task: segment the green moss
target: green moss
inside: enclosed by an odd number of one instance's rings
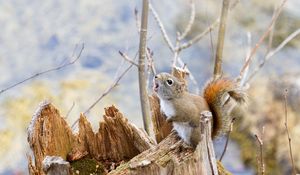
[[[100,163],[93,159],[88,158],[84,158],[79,160],[78,160],[71,163],[72,172],[75,174],[85,175],[89,175],[91,174],[96,175],[100,175],[104,174],[104,166]]]

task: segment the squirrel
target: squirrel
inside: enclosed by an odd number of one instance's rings
[[[212,126],[212,137],[213,139],[229,130],[230,124],[232,120],[231,114],[241,105],[238,105],[245,102],[245,94],[234,81],[226,78],[219,78],[208,82],[204,89],[203,96],[190,93],[187,90],[185,82],[168,73],[160,73],[155,75],[153,81],[153,89],[159,98],[161,111],[167,116],[167,122],[172,122],[173,128],[184,142],[193,147],[197,146],[200,140],[200,117],[202,112],[206,111],[210,111],[213,117]]]

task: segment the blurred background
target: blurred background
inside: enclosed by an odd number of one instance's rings
[[[53,103],[60,111],[64,117],[72,107],[67,119],[70,125],[111,85],[118,69],[122,71],[129,64],[118,54],[119,50],[134,58],[138,48],[139,41],[134,12],[134,8],[141,10],[141,0],[126,0],[118,1],[104,0],[100,1],[82,0],[49,0],[39,1],[0,0],[0,24],[1,28],[0,37],[0,90],[39,72],[61,65],[71,60],[71,56],[76,45],[76,53],[80,52],[80,43],[85,43],[85,48],[79,60],[69,67],[40,76],[0,94],[0,174],[28,174],[26,154],[30,152],[29,146],[27,142],[27,128],[34,112],[42,100],[47,99]],[[267,174],[284,174],[292,172],[289,156],[288,140],[284,128],[284,105],[283,94],[285,89],[289,90],[288,101],[289,127],[291,135],[295,164],[298,170],[300,169],[300,154],[298,150],[300,143],[299,109],[300,101],[300,60],[299,56],[300,42],[300,37],[297,37],[270,59],[250,83],[249,94],[249,101],[243,117],[236,122],[229,146],[223,161],[226,168],[234,174],[256,174],[258,146],[253,134],[261,134],[264,126],[264,153]],[[249,45],[247,35],[251,34],[252,46],[256,43],[271,21],[274,8],[281,2],[277,0],[241,0],[233,10],[229,12],[224,50],[224,73],[232,78],[237,76],[246,56]],[[95,131],[103,114],[103,108],[114,103],[130,121],[142,128],[142,124],[138,92],[137,70],[134,66],[125,76],[114,90],[97,104],[88,115]],[[213,31],[196,44],[181,52],[180,56],[190,69],[198,82],[200,89],[212,75],[214,50],[216,46],[217,30]],[[153,0],[153,6],[157,11],[173,43],[175,43],[176,31],[182,31],[187,24],[190,16],[190,6],[188,0],[173,0],[157,1]],[[300,0],[288,0],[280,16],[275,25],[272,48],[276,47],[290,34],[300,27]],[[173,55],[166,45],[155,21],[150,12],[149,17],[148,46],[154,53],[154,62],[158,71],[170,71]],[[187,40],[206,29],[220,14],[222,0],[196,0],[196,20],[191,32],[187,35]],[[250,68],[250,73],[264,59],[268,46],[267,39],[259,49]],[[221,138],[215,141],[218,157],[223,147],[225,138]],[[195,93],[196,86],[191,83],[189,89]]]

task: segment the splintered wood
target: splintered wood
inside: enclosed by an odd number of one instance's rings
[[[129,160],[140,153],[154,146],[153,142],[144,132],[128,122],[126,118],[113,106],[105,109],[104,121],[100,123],[100,127],[97,133],[93,132],[91,125],[83,114],[80,116],[79,129],[79,133],[75,135],[64,119],[60,116],[59,112],[51,103],[43,102],[34,116],[28,129],[28,140],[34,157],[34,161],[32,161],[30,156],[28,156],[29,162],[29,170],[30,174],[44,174],[42,162],[46,156],[59,156],[66,160],[72,161],[77,160],[87,155],[99,161],[104,161],[119,162],[125,160]]]

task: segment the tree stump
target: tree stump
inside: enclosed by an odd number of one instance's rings
[[[127,121],[127,119],[120,113],[118,109],[112,106],[105,109],[104,121],[100,122],[100,126],[98,132],[94,133],[89,122],[82,113],[80,117],[78,134],[73,133],[71,129],[55,107],[51,104],[43,101],[33,118],[28,129],[28,141],[32,150],[34,160],[28,155],[29,165],[28,165],[30,174],[52,174],[43,170],[43,160],[48,156],[57,156],[71,163],[70,173],[79,174],[87,174],[87,170],[72,169],[73,161],[79,164],[89,158],[89,162],[96,161],[92,165],[95,170],[90,171],[91,167],[89,164],[89,172],[94,172],[94,174],[218,174],[214,152],[210,135],[210,123],[211,117],[207,114],[203,114],[201,122],[201,141],[195,150],[184,144],[177,135],[173,132],[157,145],[146,133]]]
[[[47,102],[42,102],[36,113],[33,117],[28,129],[28,141],[34,158],[34,162],[30,156],[28,156],[29,163],[28,165],[30,174],[34,174],[38,175],[47,173],[43,171],[43,160],[48,156],[58,156],[71,162],[77,161],[85,157],[88,157],[101,163],[105,166],[104,170],[109,171],[111,167],[118,165],[122,162],[127,161],[144,151],[155,146],[154,141],[148,137],[144,131],[139,129],[128,121],[114,106],[109,107],[105,109],[104,121],[100,123],[100,127],[97,133],[93,132],[91,125],[83,114],[81,114],[79,122],[79,133],[77,134],[73,133],[71,129],[55,107],[51,104]]]

